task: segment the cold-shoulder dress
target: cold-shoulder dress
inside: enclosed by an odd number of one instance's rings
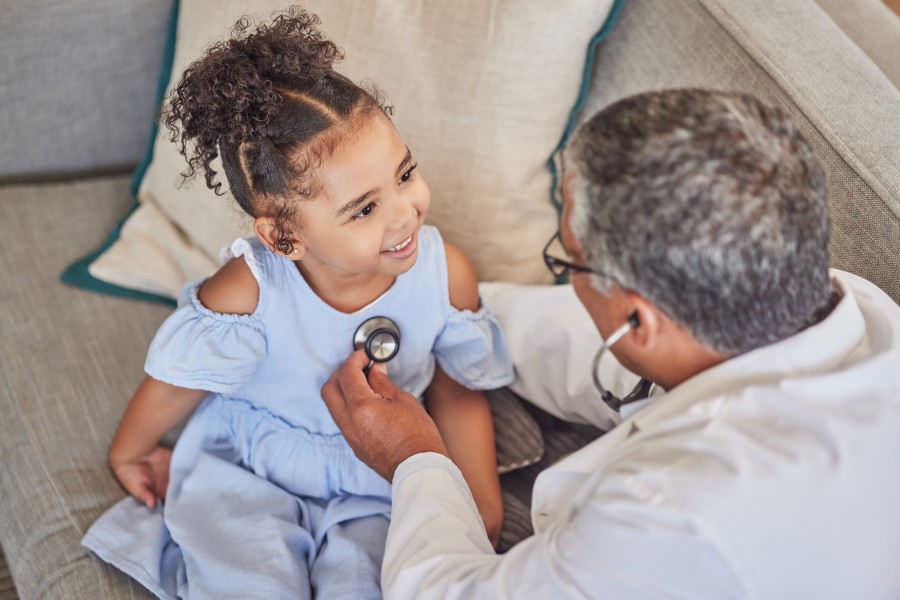
[[[476,312],[457,310],[450,305],[444,244],[436,228],[423,226],[419,233],[419,254],[416,262],[382,297],[355,313],[342,313],[323,302],[308,285],[293,262],[268,250],[256,239],[239,239],[230,247],[229,256],[243,256],[260,286],[258,307],[251,315],[217,314],[198,301],[200,282],[186,286],[175,312],[165,321],[151,344],[144,370],[153,378],[173,385],[210,392],[189,419],[174,448],[165,503],[152,510],[128,496],[94,522],[82,544],[162,598],[279,598],[328,597],[379,598],[379,573],[390,510],[390,485],[353,455],[320,397],[320,387],[353,350],[353,335],[360,323],[374,316],[388,316],[400,326],[402,340],[398,355],[389,363],[389,375],[397,386],[420,398],[433,377],[436,362],[451,377],[470,389],[493,389],[510,383],[513,377],[508,349],[496,320],[483,307]]]

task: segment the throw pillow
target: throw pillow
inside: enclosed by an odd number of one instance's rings
[[[336,67],[354,81],[371,81],[385,93],[400,134],[413,150],[433,194],[428,222],[439,227],[446,239],[462,247],[471,257],[482,280],[533,283],[550,282],[540,258],[540,248],[557,227],[557,210],[550,198],[554,180],[551,157],[571,131],[575,114],[585,93],[593,47],[611,27],[623,0],[562,0],[551,5],[539,0],[462,1],[450,3],[391,0],[362,2],[307,0],[302,6],[321,17],[323,32],[345,50],[345,59]],[[160,126],[148,154],[149,164],[137,179],[137,207],[102,248],[72,267],[63,279],[100,290],[174,299],[184,283],[211,275],[219,265],[218,249],[249,232],[250,221],[230,201],[207,190],[202,178],[181,187],[178,182],[186,163]],[[182,0],[176,6],[177,23],[164,72],[167,91],[210,42],[226,37],[235,21],[244,14],[263,21],[285,6],[284,0],[261,0],[250,4],[237,0]]]

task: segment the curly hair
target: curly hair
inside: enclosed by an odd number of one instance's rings
[[[294,6],[252,30],[253,22],[246,16],[237,21],[230,39],[216,43],[187,68],[167,99],[161,118],[189,165],[181,177],[186,181],[202,170],[207,186],[220,196],[223,192],[212,163],[220,155],[231,193],[244,211],[252,217],[273,216],[279,239],[277,249],[288,254],[293,248],[287,233],[297,211],[292,197],[308,198],[316,194],[320,186],[311,170],[336,147],[342,131],[375,108],[384,108],[379,91],[362,88],[334,70],[332,65],[343,57],[341,50],[318,31],[319,17]]]

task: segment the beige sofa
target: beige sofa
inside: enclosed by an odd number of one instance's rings
[[[144,590],[81,549],[78,542],[89,524],[123,494],[106,466],[105,452],[122,410],[138,380],[149,340],[170,309],[163,305],[105,296],[61,284],[58,277],[67,265],[101,243],[131,206],[128,171],[139,161],[144,149],[169,6],[155,0],[58,2],[14,0],[5,4],[0,26],[0,130],[0,213],[2,282],[0,286],[0,541],[6,562],[0,561],[0,600],[40,598],[90,599],[148,597]],[[871,279],[900,302],[900,51],[900,20],[877,0],[628,0],[610,37],[600,46],[583,115],[633,92],[662,87],[697,86],[746,91],[783,107],[794,116],[827,168],[834,227],[832,250],[834,265]],[[508,490],[527,503],[529,483],[540,468],[579,439],[551,419],[538,418],[548,451],[541,463],[503,480]]]

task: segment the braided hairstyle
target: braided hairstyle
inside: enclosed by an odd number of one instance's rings
[[[192,179],[199,170],[203,172],[207,186],[220,196],[223,192],[211,163],[220,155],[231,193],[244,211],[252,217],[273,216],[278,238],[276,249],[288,255],[293,248],[288,232],[296,214],[296,203],[292,199],[316,196],[321,185],[312,172],[354,126],[374,110],[385,110],[378,90],[364,89],[333,70],[333,64],[342,58],[342,51],[318,31],[318,17],[294,6],[251,31],[252,21],[245,16],[236,23],[230,39],[216,43],[186,69],[163,109],[162,120],[188,164],[182,180]]]

